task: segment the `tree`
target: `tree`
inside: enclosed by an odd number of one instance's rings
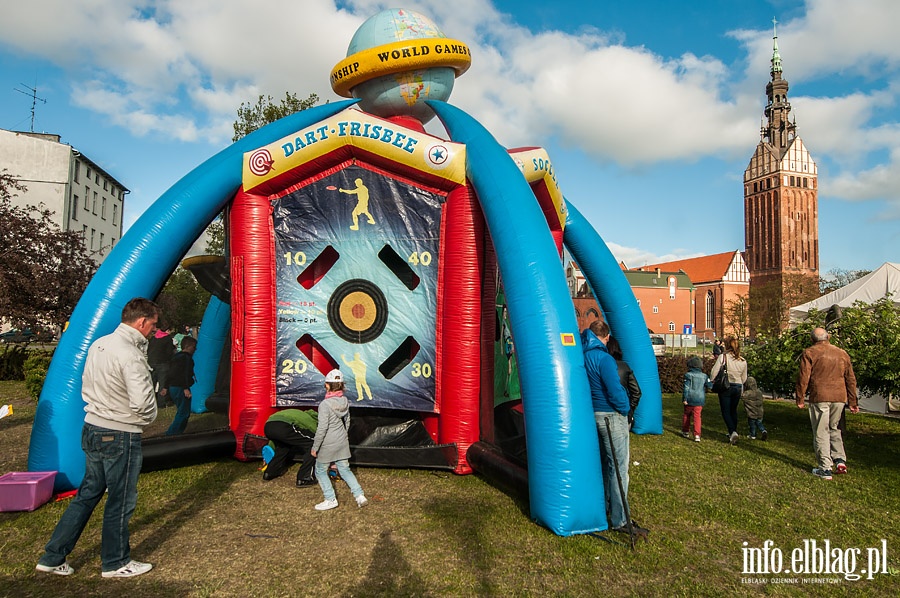
[[[734,299],[730,299],[725,302],[723,314],[725,327],[730,327],[736,338],[743,339],[748,336],[750,319],[749,302],[747,296],[738,295]]]
[[[214,255],[225,255],[225,237],[224,210],[216,218],[206,229],[206,245],[205,249],[207,254]]]
[[[827,277],[820,277],[819,286],[820,294],[824,295],[843,287],[858,279],[871,273],[871,270],[849,270],[837,268],[829,269]]]
[[[790,307],[800,305],[819,296],[818,279],[802,274],[784,274],[780,280],[776,279],[762,285],[751,285],[749,303],[751,332],[754,336],[761,335],[768,337],[776,337],[788,326]]]
[[[279,104],[274,104],[272,96],[260,95],[255,105],[249,103],[242,103],[238,110],[238,119],[234,124],[234,134],[233,141],[237,141],[256,130],[283,117],[315,106],[319,101],[317,94],[312,93],[305,99],[298,99],[296,94],[287,92]]]
[[[200,324],[205,310],[210,298],[210,293],[202,288],[191,273],[179,266],[169,278],[156,300],[162,311],[163,321],[160,325],[167,327],[173,326],[180,327],[187,325],[195,326]]]
[[[846,350],[850,356],[859,389],[863,394],[900,395],[900,309],[889,295],[869,305],[858,302],[852,307],[844,309],[840,318],[830,323],[827,311],[811,310],[806,321],[776,337],[757,337],[756,343],[746,346],[743,352],[752,373],[762,388],[781,396],[792,396],[799,368],[799,357],[803,350],[812,344],[810,333],[817,326],[826,327],[832,335],[830,340],[833,344]]]
[[[15,206],[11,199],[27,189],[4,169],[0,174],[0,263],[4,264],[0,272],[0,316],[15,326],[36,328],[62,327],[69,318],[77,302],[98,267],[87,251],[80,233],[61,230],[52,220],[53,212],[42,206]]]

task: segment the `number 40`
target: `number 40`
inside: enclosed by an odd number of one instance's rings
[[[411,264],[416,265],[429,266],[432,260],[432,255],[427,250],[422,252],[413,252],[410,256],[408,260]]]

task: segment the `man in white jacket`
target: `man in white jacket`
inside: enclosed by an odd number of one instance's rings
[[[59,521],[36,567],[38,571],[67,576],[75,572],[65,559],[73,549],[96,507],[106,492],[107,500],[104,512],[101,542],[102,578],[132,577],[148,572],[153,565],[131,560],[128,523],[136,507],[138,477],[142,462],[141,431],[157,418],[157,406],[146,353],[149,336],[155,332],[159,314],[158,306],[148,299],[134,298],[123,307],[121,322],[115,331],[96,340],[89,349],[82,380],[82,396],[85,402],[86,417],[82,433],[82,447],[86,457],[85,474],[77,493]]]

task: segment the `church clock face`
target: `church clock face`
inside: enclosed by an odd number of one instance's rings
[[[354,164],[292,191],[272,201],[276,264],[276,406],[315,405],[322,399],[324,374],[337,367],[345,373],[345,392],[352,405],[422,411],[434,411],[435,381],[435,350],[439,235],[443,195],[420,189],[410,183]]]

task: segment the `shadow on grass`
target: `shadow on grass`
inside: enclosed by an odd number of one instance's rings
[[[241,471],[225,461],[216,464],[179,493],[170,497],[153,510],[131,520],[129,527],[132,537],[143,528],[153,528],[153,532],[137,544],[132,546],[132,556],[139,560],[156,552],[162,544],[188,524],[196,524],[197,515],[201,512],[219,496],[226,494],[234,482],[241,476]],[[77,549],[75,558],[69,561],[77,570],[96,558],[101,548],[99,539],[91,545],[81,546]],[[100,504],[91,519],[102,518],[102,507],[105,503]]]
[[[405,559],[402,548],[392,539],[392,530],[388,529],[381,532],[375,546],[372,551],[365,581],[343,594],[347,597],[388,596],[393,597],[420,597],[427,598],[433,595],[428,592],[421,577],[414,573],[410,565]]]

